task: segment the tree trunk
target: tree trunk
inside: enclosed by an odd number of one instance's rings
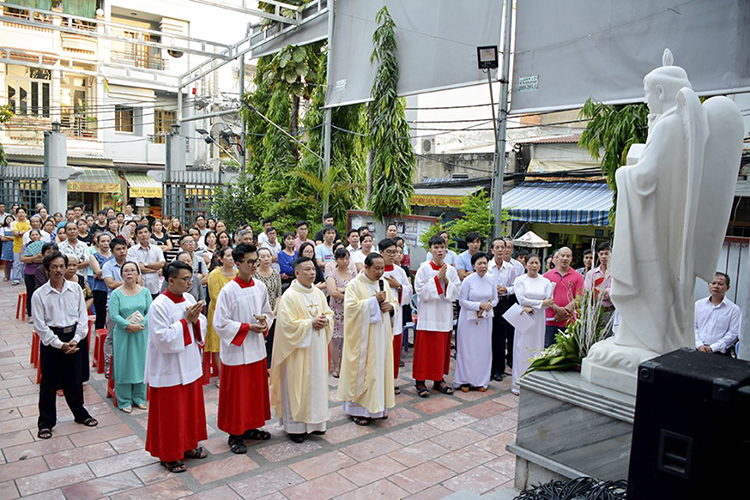
[[[372,165],[374,157],[374,147],[370,147],[368,151],[366,163],[366,182],[367,188],[365,202],[365,207],[369,207],[370,200],[372,192]],[[372,128],[374,120],[374,112],[372,104],[368,104],[368,110],[369,118],[368,129]]]
[[[297,136],[299,128],[299,118],[300,98],[296,94],[292,93],[291,111],[290,120],[290,134],[299,140],[301,139]],[[298,150],[297,145],[294,141],[290,141],[291,146],[296,156]]]

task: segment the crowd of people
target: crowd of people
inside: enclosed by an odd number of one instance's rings
[[[535,355],[554,342],[556,333],[575,319],[576,298],[587,289],[596,293],[604,315],[617,315],[610,298],[610,245],[606,242],[582,255],[583,268],[572,269],[573,253],[567,246],[554,251],[545,266],[539,255],[515,249],[511,238],[494,238],[487,247],[484,236],[474,232],[465,235],[466,251],[453,252],[447,231],[431,237],[426,262],[412,267],[408,248],[395,223],[388,224],[384,237],[376,242],[367,226],[339,233],[330,214],[322,218],[323,227],[309,240],[310,223],[298,221],[293,232],[280,234],[269,219],[257,237],[249,224],[230,230],[224,222],[201,215],[185,230],[177,218],[138,216],[128,204],[121,213],[109,209],[88,215],[81,204],[50,216],[40,204],[30,218],[23,207],[14,206],[10,213],[0,204],[5,280],[17,286],[24,276],[29,320],[41,338],[41,382],[39,404],[38,438],[49,439],[56,422],[55,393],[61,390],[77,422],[90,427],[98,423],[83,407],[83,384],[88,378],[87,318],[93,307],[97,329],[106,328],[105,374],[114,378],[118,408],[124,412],[149,409],[146,448],[172,472],[185,471],[184,458],[204,458],[208,454],[198,443],[207,437],[202,384],[204,356],[212,357],[220,375],[214,380],[219,389],[218,428],[227,433],[232,453],[247,453],[246,441],[270,439],[263,427],[273,411],[294,443],[303,442],[309,433],[325,433],[328,416],[328,376],[338,378],[338,398],[356,425],[368,425],[375,419],[385,419],[395,403],[403,348],[411,346],[403,327],[415,319],[412,376],[418,396],[428,398],[431,392],[486,391],[491,382],[512,376],[512,394],[520,394],[518,382]],[[719,272],[710,287],[710,297],[696,303],[696,350],[730,353],[740,331],[740,310],[725,297],[730,277]],[[532,325],[518,332],[503,316],[517,303]],[[452,382],[446,381],[455,347],[455,370]],[[413,295],[418,309],[412,317]]]

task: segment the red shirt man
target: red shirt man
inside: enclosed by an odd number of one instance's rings
[[[558,265],[543,275],[555,284],[553,298],[555,303],[553,307],[546,309],[546,319],[545,348],[552,344],[558,330],[564,329],[572,317],[576,297],[582,293],[584,288],[584,279],[581,274],[571,268],[572,252],[569,248],[563,247],[558,252]]]

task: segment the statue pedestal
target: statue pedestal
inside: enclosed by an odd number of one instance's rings
[[[516,472],[514,488],[522,491],[531,486],[552,480],[566,480],[582,476],[589,476],[604,480],[627,479],[635,408],[635,397],[589,383],[576,372],[550,372],[533,372],[520,380],[521,391],[516,442],[508,445],[508,450],[516,455]]]
[[[642,362],[659,356],[659,354],[643,347],[623,346],[615,343],[616,336],[596,343],[592,346],[582,364],[581,376],[587,381],[603,388],[615,390],[632,396],[636,396],[638,367]]]

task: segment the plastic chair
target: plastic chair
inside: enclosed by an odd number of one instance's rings
[[[107,329],[105,328],[103,329],[99,329],[95,331],[95,338],[94,355],[93,359],[92,366],[97,368],[97,373],[104,373],[105,358],[104,353],[104,344],[107,334]]]
[[[17,305],[15,318],[18,319],[20,318],[23,321],[25,321],[26,315],[26,307],[27,293],[24,291],[18,293]]]
[[[116,408],[117,406],[117,400],[115,391],[114,368],[114,355],[110,362],[109,378],[108,381],[106,398],[113,398],[113,403]]]

